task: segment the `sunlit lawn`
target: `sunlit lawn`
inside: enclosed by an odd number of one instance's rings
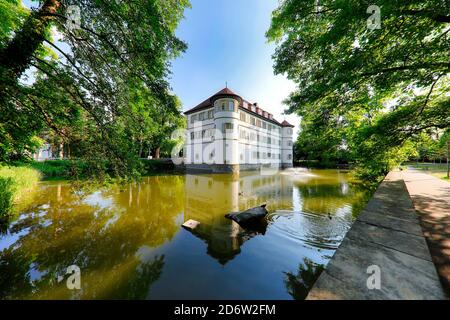
[[[447,181],[450,182],[450,181],[447,177],[447,164],[445,163],[421,163],[411,162],[409,163],[405,163],[404,165],[409,167],[413,167],[413,168],[422,170],[426,173]]]

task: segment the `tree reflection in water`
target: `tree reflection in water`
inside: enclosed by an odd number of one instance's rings
[[[303,263],[299,265],[298,270],[296,275],[290,272],[285,272],[285,278],[284,282],[288,292],[295,300],[301,300],[305,299],[309,291],[325,267],[321,264],[317,264],[313,262],[308,258],[304,258]]]
[[[73,191],[69,185],[52,182],[43,184],[33,202],[0,231],[0,286],[0,299],[145,299],[162,298],[279,299],[304,297],[320,271],[321,265],[327,261],[339,244],[358,211],[364,204],[367,193],[349,183],[345,173],[322,170],[304,176],[278,175],[266,176],[256,173],[242,173],[238,177],[226,174],[180,175],[145,177],[142,182],[82,193]],[[270,213],[267,226],[259,230],[246,230],[223,216],[227,213],[244,210],[264,203]],[[75,264],[81,268],[81,290],[68,291],[65,281],[57,282],[58,276],[64,276],[68,267]],[[192,233],[180,232],[182,223],[189,219],[197,220],[201,224]],[[295,269],[304,258],[297,274],[282,272]]]
[[[129,192],[122,192],[113,188],[103,192],[98,191],[81,198],[71,191],[69,186],[49,186],[43,189],[36,203],[9,226],[9,233],[14,243],[0,252],[0,298],[31,298],[36,299],[55,298],[59,299],[82,298],[87,299],[120,298],[147,298],[149,285],[160,277],[164,263],[164,256],[155,257],[153,261],[143,263],[137,253],[140,247],[154,248],[171,239],[179,229],[176,218],[183,210],[184,178],[178,177],[153,177],[152,181],[142,186],[138,183],[128,186]],[[71,265],[76,265],[80,267],[82,275],[82,291],[76,295],[65,287],[65,281],[58,283],[57,277],[66,274],[66,268]]]

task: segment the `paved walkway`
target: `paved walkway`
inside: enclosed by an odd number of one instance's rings
[[[432,259],[435,264],[443,286],[448,296],[450,296],[450,183],[443,180],[414,169],[409,169],[401,173],[409,193],[420,219],[421,225],[431,253]]]
[[[440,282],[421,228],[419,220],[407,191],[401,172],[390,172],[380,185],[372,198],[354,223],[341,244],[310,292],[307,299],[446,299]],[[379,267],[380,273],[380,289],[368,289],[367,282],[369,277],[368,268],[375,265]]]

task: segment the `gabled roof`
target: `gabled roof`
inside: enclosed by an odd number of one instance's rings
[[[283,126],[283,124],[274,119],[271,114],[265,111],[255,104],[251,103],[244,99],[242,99],[239,95],[235,93],[227,87],[226,87],[216,93],[196,106],[183,113],[186,115],[206,109],[213,107],[213,104],[216,99],[229,96],[238,98],[239,102],[239,108],[243,109],[247,112],[258,117],[270,122],[272,122],[280,126]],[[261,110],[262,115],[257,112],[252,111],[249,105],[254,106],[256,110]],[[285,121],[284,122],[288,124],[285,126],[290,126],[295,127]],[[268,116],[264,116],[265,113]]]
[[[285,120],[280,124],[284,127],[293,127],[295,126],[291,124]]]

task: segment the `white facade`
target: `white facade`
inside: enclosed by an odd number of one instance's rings
[[[215,165],[233,166],[239,170],[254,169],[262,165],[276,167],[288,167],[292,166],[293,157],[292,144],[293,129],[291,125],[277,122],[271,115],[257,106],[242,99],[226,88],[210,98],[210,104],[206,103],[201,108],[197,107],[185,113],[188,122],[185,153],[185,163],[207,169],[207,165]]]

